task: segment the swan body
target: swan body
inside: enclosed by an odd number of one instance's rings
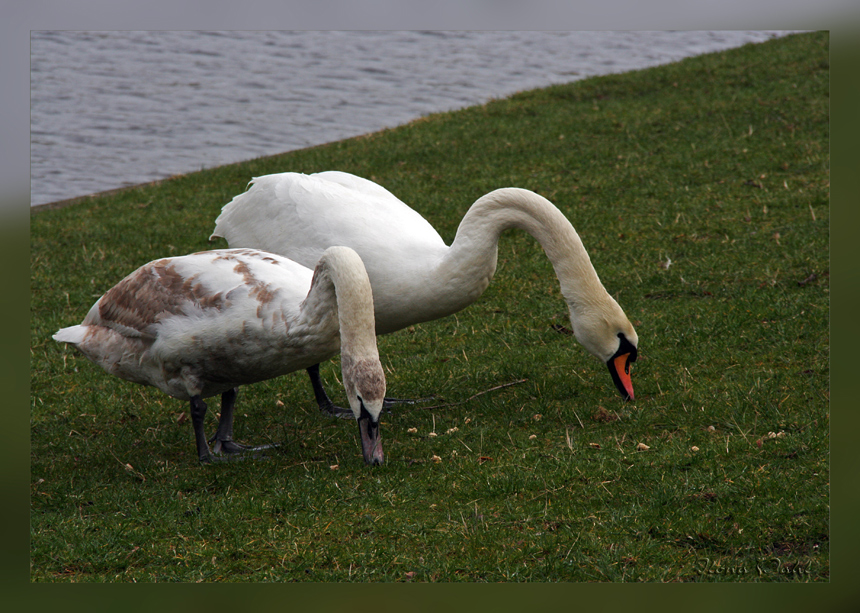
[[[204,398],[222,394],[222,409],[214,451],[236,452],[244,448],[232,441],[232,413],[238,386],[265,380],[310,367],[341,352],[343,380],[352,413],[359,424],[364,458],[368,464],[381,464],[384,458],[377,424],[385,392],[385,381],[376,346],[371,286],[360,257],[348,247],[331,247],[321,253],[314,270],[278,255],[252,249],[223,249],[155,260],[139,268],[103,295],[92,307],[81,324],[58,330],[53,339],[75,345],[85,356],[111,374],[136,383],[154,386],[172,397],[190,401],[198,453],[202,462],[214,459],[203,433]]]
[[[629,366],[637,357],[638,336],[622,309],[604,288],[576,231],[564,215],[549,201],[532,191],[516,188],[500,188],[479,198],[466,213],[450,247],[424,218],[378,184],[347,173],[328,171],[309,175],[288,172],[253,178],[249,189],[224,206],[210,238],[224,237],[231,247],[252,247],[274,252],[307,264],[330,245],[345,245],[354,249],[363,259],[372,285],[377,333],[382,334],[455,313],[477,300],[488,286],[496,270],[498,241],[502,232],[515,228],[525,230],[539,241],[555,269],[577,340],[592,354],[607,365],[620,394],[632,400],[634,396]]]

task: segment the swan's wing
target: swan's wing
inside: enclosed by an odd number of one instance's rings
[[[331,246],[349,246],[359,253],[371,273],[373,260],[390,261],[390,254],[408,254],[446,247],[441,237],[424,218],[382,187],[370,181],[341,172],[331,171],[312,175],[285,173],[255,178],[249,190],[237,196],[222,209],[212,236],[225,238],[231,247],[248,247],[277,253],[312,268],[317,263],[325,249]]]
[[[352,191],[365,194],[369,198],[384,201],[389,201],[391,207],[408,207],[388,190],[382,186],[370,180],[348,173],[340,171],[324,171],[308,175],[311,177],[338,184]]]
[[[153,338],[156,333],[155,325],[174,316],[193,316],[211,309],[213,313],[242,312],[257,313],[259,305],[269,303],[276,293],[280,303],[299,305],[309,290],[312,274],[311,270],[285,258],[254,250],[215,250],[183,256],[156,260],[144,265],[126,277],[102,296],[86,316],[83,325],[97,325],[110,328],[126,337]]]
[[[93,305],[82,323],[85,326],[99,326],[110,329],[127,338],[137,338],[154,340],[156,334],[154,326],[164,318],[182,312],[189,301],[180,289],[187,279],[176,271],[171,257],[147,263],[131,273],[110,289]]]
[[[113,375],[138,383],[155,386],[172,395],[181,394],[181,389],[172,387],[165,379],[159,359],[151,359],[153,346],[162,338],[163,325],[180,320],[189,321],[188,314],[194,310],[201,311],[201,304],[219,307],[223,304],[223,296],[209,291],[208,287],[196,281],[180,263],[189,261],[181,258],[167,258],[148,263],[133,272],[108,291],[92,306],[81,325],[62,330],[54,337],[60,342],[73,342],[84,355]],[[185,325],[185,333],[195,334]],[[188,359],[187,352],[182,353]]]
[[[88,358],[112,374],[137,383],[152,385],[177,398],[187,398],[197,394],[212,395],[238,385],[277,376],[303,364],[308,352],[293,348],[306,340],[300,333],[297,339],[290,339],[290,330],[310,287],[313,271],[296,263],[270,253],[247,249],[211,251],[153,261],[137,269],[104,294],[90,310],[81,325],[59,331],[55,337],[58,341],[74,343]]]

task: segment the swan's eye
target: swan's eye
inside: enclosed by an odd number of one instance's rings
[[[629,354],[628,364],[637,361],[638,350],[626,337],[623,333],[619,332],[617,335],[620,341],[619,349],[615,355]]]

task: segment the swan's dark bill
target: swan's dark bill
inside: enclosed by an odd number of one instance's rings
[[[637,349],[626,338],[623,334],[619,333],[620,345],[618,350],[607,363],[612,378],[617,388],[625,400],[634,400],[634,394],[630,372],[630,364],[636,361],[637,357]]]
[[[374,420],[362,402],[361,407],[361,413],[357,420],[359,429],[363,456],[366,464],[371,465],[382,465],[384,462],[384,455],[382,447],[380,430],[378,421]]]

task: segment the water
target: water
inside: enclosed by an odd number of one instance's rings
[[[346,138],[398,125],[430,113],[456,109],[531,88],[661,64],[691,56],[766,40],[784,32],[740,31],[698,32],[421,32],[414,31],[182,32],[171,31],[121,32],[35,31],[31,33],[31,204],[37,205]]]

